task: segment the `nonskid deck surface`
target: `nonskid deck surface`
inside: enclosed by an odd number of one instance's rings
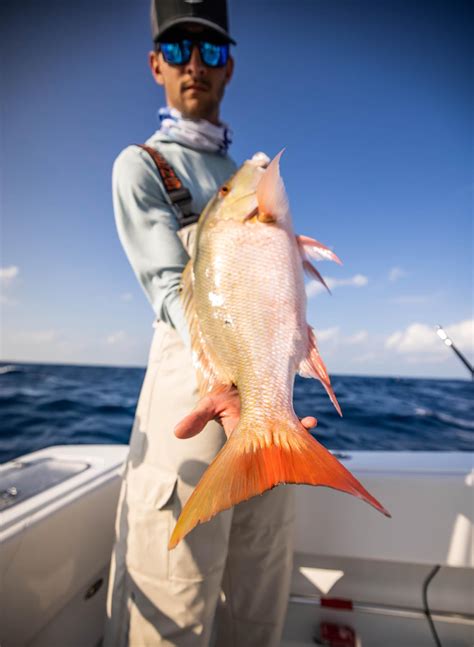
[[[472,524],[473,453],[344,452],[343,463],[393,514],[388,520],[365,504],[346,495],[322,488],[295,486],[297,504],[296,547],[291,598],[281,647],[300,647],[317,644],[325,631],[346,631],[348,645],[371,647],[422,647],[435,644],[423,606],[423,585],[435,566],[440,566],[428,587],[429,606],[442,647],[472,647],[474,639]],[[127,449],[123,446],[56,446],[0,466],[1,491],[11,488],[0,516],[2,551],[0,558],[1,589],[6,592],[0,642],[3,647],[26,644],[35,647],[65,644],[73,631],[81,645],[94,647],[101,638],[105,609],[105,590],[112,544],[115,511]],[[23,622],[26,613],[30,623]]]

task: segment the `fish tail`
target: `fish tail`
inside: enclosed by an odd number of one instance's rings
[[[295,417],[295,421],[274,420],[265,432],[258,433],[242,426],[241,422],[205,472],[183,509],[170,539],[169,549],[173,548],[198,524],[208,521],[218,513],[252,497],[283,483],[296,483],[330,487],[353,495],[365,501],[387,516],[388,512],[334,456],[312,437]]]

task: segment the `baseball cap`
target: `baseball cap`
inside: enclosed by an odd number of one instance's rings
[[[151,22],[152,38],[155,43],[163,39],[164,35],[173,27],[186,23],[196,23],[213,31],[227,42],[237,44],[228,33],[228,17],[226,0],[151,0]]]

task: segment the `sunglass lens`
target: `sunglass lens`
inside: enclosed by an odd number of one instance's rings
[[[228,45],[219,45],[207,42],[201,42],[200,46],[200,50],[202,59],[205,64],[211,67],[217,67],[225,65],[227,61],[228,55]]]
[[[160,48],[166,61],[167,62],[173,64],[180,64],[182,61],[182,54],[181,49],[178,43],[161,43]]]
[[[191,46],[191,41],[184,40],[180,42],[166,43],[161,43],[160,48],[167,63],[178,65],[186,64],[190,58]]]

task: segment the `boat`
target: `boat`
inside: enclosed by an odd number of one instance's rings
[[[296,486],[297,512],[293,579],[281,647],[328,645],[332,647],[472,647],[474,643],[474,579],[473,520],[474,452],[378,452],[351,451],[334,453],[390,511],[393,518],[387,519],[360,500],[326,488]],[[128,448],[122,445],[66,445],[49,447],[0,465],[0,643],[2,647],[99,647],[102,641],[109,564],[114,535],[115,511]]]

